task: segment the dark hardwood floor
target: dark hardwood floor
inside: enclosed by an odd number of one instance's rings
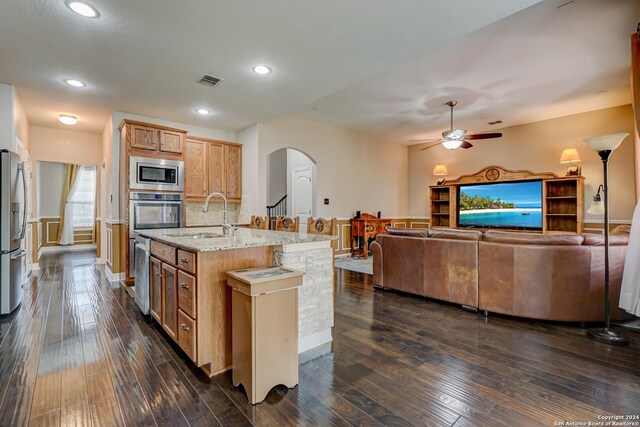
[[[209,379],[191,364],[174,345],[170,345],[158,326],[145,320],[124,288],[112,290],[96,266],[93,253],[76,253],[46,257],[41,260],[42,271],[32,277],[20,309],[9,317],[0,318],[0,424],[4,426],[41,425],[107,426],[180,425],[202,426],[225,425],[324,425],[552,426],[559,421],[598,421],[598,415],[640,415],[640,333],[624,330],[633,343],[627,348],[608,347],[585,338],[585,330],[574,326],[517,320],[495,316],[487,319],[454,306],[396,293],[373,291],[369,275],[337,269],[335,340],[328,355],[314,350],[300,356],[300,385],[291,391],[281,386],[271,391],[264,403],[256,406],[249,405],[242,391],[232,387],[230,372]]]

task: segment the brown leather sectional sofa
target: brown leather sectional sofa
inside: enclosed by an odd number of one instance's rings
[[[604,238],[600,235],[548,235],[490,230],[485,232],[453,229],[389,229],[387,234],[378,235],[371,247],[374,255],[374,285],[386,289],[392,289],[455,303],[484,311],[537,319],[564,321],[602,321],[604,317]],[[610,235],[610,251],[611,313],[613,320],[629,317],[627,313],[617,307],[629,233],[628,227],[621,226]]]

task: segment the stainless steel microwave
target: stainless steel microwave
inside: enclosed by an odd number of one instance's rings
[[[129,189],[135,190],[174,191],[184,191],[184,161],[169,160],[153,158],[130,156],[130,182]]]

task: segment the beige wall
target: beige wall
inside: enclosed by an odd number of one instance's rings
[[[31,126],[31,152],[32,160],[37,161],[45,161],[65,163],[93,165],[99,166],[102,158],[102,141],[100,135],[91,133],[79,132],[71,130],[57,129],[35,126]]]
[[[578,150],[582,163],[582,173],[585,177],[585,207],[590,207],[592,197],[602,180],[602,164],[598,155],[583,142],[586,137],[615,132],[633,132],[632,109],[627,105],[501,129],[503,138],[493,140],[473,141],[474,147],[470,149],[445,150],[442,146],[419,152],[424,145],[414,145],[409,148],[409,215],[428,215],[428,186],[436,184],[437,178],[431,174],[435,164],[445,164],[449,172],[448,178],[453,179],[461,175],[474,173],[489,165],[499,165],[509,169],[526,169],[536,172],[554,172],[563,177],[567,166],[558,162],[563,149],[573,147]],[[634,163],[633,138],[629,136],[610,158],[610,186],[611,220],[630,221],[635,204]],[[599,221],[603,218],[586,214],[585,222]]]
[[[44,162],[40,161],[38,164],[38,200],[37,204],[38,208],[37,213],[37,217],[60,217],[62,196],[66,172],[67,165],[63,163],[51,162]]]
[[[324,217],[352,217],[356,211],[373,212],[382,211],[383,216],[399,216],[406,215],[407,203],[407,146],[379,142],[370,137],[333,126],[293,116],[284,116],[258,125],[258,203],[254,210],[261,214],[265,214],[266,193],[267,155],[277,149],[291,147],[303,151],[317,162],[317,215]],[[330,198],[330,205],[323,205],[323,198]]]

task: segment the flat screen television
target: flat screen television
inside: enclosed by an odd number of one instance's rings
[[[542,180],[533,180],[531,181],[506,182],[479,184],[460,185],[458,193],[458,227],[479,228],[490,228],[524,230],[542,230]]]

